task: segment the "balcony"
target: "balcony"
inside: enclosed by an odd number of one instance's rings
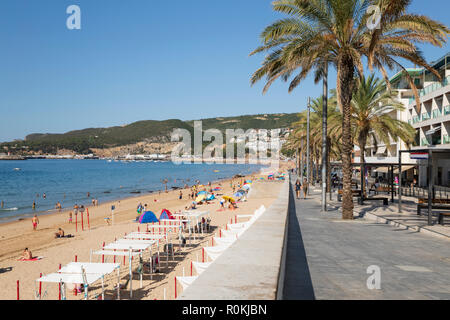
[[[442,115],[440,110],[438,109],[436,109],[432,111],[432,117],[433,119],[440,118]]]
[[[450,115],[450,105],[447,106],[446,105],[443,109],[443,113],[445,117],[445,115]]]
[[[450,84],[450,76],[448,76],[442,80],[444,81],[442,82],[436,82],[428,86],[423,89],[419,90],[419,96],[422,97],[438,90]],[[409,99],[409,103],[410,105],[414,103],[415,103],[415,97],[413,97]]]
[[[443,144],[450,144],[450,136],[448,135],[444,135],[443,138]]]
[[[422,140],[421,138],[421,146],[429,146],[430,144],[427,138],[423,138]]]
[[[422,121],[425,121],[431,119],[431,117],[429,113],[422,113]]]
[[[417,123],[420,122],[420,117],[418,116],[414,116],[412,121],[414,125],[415,124]]]
[[[442,82],[436,82],[430,85],[419,91],[419,96],[421,97],[427,95],[444,87],[450,84],[450,76],[445,77]]]

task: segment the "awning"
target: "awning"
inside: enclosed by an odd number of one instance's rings
[[[388,173],[390,169],[387,167],[379,167],[375,169],[376,172],[381,173]]]
[[[408,171],[409,170],[415,168],[415,166],[411,165],[404,165],[406,166],[402,166],[402,172]],[[398,174],[399,171],[397,167],[394,171],[395,174]]]
[[[425,132],[425,135],[432,135],[441,130],[441,126],[439,126],[437,127],[432,129]]]

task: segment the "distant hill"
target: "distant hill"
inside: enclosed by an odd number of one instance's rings
[[[91,128],[73,131],[61,134],[48,134],[36,133],[26,136],[25,140],[18,140],[0,144],[0,150],[7,150],[16,153],[23,153],[38,152],[48,154],[53,154],[60,150],[69,150],[75,153],[84,154],[92,152],[92,149],[105,149],[133,145],[141,142],[162,144],[170,142],[170,136],[174,129],[179,128],[185,129],[193,133],[194,120],[190,121],[184,121],[176,119],[160,121],[149,120],[145,121],[139,121],[128,125],[105,128]],[[252,129],[265,129],[288,128],[293,122],[297,121],[298,114],[264,114],[260,115],[249,115],[233,117],[221,117],[205,119],[201,120],[203,124],[203,130],[214,128],[221,130],[241,128],[245,130]]]

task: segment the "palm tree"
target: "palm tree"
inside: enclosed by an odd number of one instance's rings
[[[415,129],[408,123],[393,118],[389,113],[405,110],[403,104],[397,101],[395,92],[387,91],[383,80],[376,78],[374,73],[367,78],[363,77],[359,79],[353,97],[351,104],[351,116],[353,135],[361,153],[361,180],[363,177],[365,166],[365,152],[368,138],[372,137],[376,148],[378,140],[387,145],[391,145],[391,139],[396,140],[400,139],[408,144],[414,141],[415,135]],[[362,179],[362,193],[364,194],[364,183]]]
[[[405,13],[412,0],[275,0],[272,8],[278,12],[289,15],[289,17],[278,21],[267,27],[261,34],[262,45],[250,54],[269,52],[262,65],[251,77],[252,85],[266,76],[267,82],[264,88],[265,93],[273,82],[280,78],[287,81],[294,75],[290,82],[289,91],[294,89],[314,70],[317,79],[318,71],[326,62],[337,69],[337,92],[338,104],[343,114],[342,125],[343,197],[343,219],[353,219],[353,203],[351,186],[352,174],[352,159],[353,144],[351,128],[351,102],[357,76],[363,75],[363,57],[367,58],[369,69],[376,68],[380,70],[390,90],[386,69],[400,68],[410,83],[416,97],[417,108],[420,108],[418,92],[412,79],[398,60],[399,58],[408,60],[431,71],[441,80],[439,73],[428,65],[415,44],[420,43],[429,43],[440,47],[445,43],[450,30],[444,25],[424,16]],[[368,23],[372,16],[367,12],[370,5],[377,5],[381,12],[379,29],[371,30]]]
[[[316,165],[316,171],[318,173],[319,163],[323,163],[322,134],[323,127],[321,126],[323,117],[324,103],[324,98],[322,97],[311,100],[310,131],[310,153],[312,156],[313,161]],[[333,97],[328,99],[327,108],[327,132],[326,136],[327,140],[327,145],[329,152],[327,152],[328,157],[332,159],[339,160],[341,151],[339,142],[341,134],[341,115],[339,110],[337,107],[336,99]],[[293,133],[289,137],[284,147],[285,149],[298,150],[302,145],[306,147],[307,131],[307,116],[306,111],[299,114],[299,121],[292,124]],[[307,181],[312,181],[309,176]],[[329,182],[328,183],[328,190],[330,189]],[[329,160],[327,165],[329,166]]]

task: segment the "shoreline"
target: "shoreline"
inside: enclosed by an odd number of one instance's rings
[[[174,210],[184,209],[185,205],[193,200],[187,198],[192,186],[186,188],[182,188],[175,190],[170,189],[166,192],[163,190],[150,193],[129,196],[101,203],[97,206],[88,205],[84,207],[90,211],[90,221],[91,229],[95,229],[105,225],[104,218],[110,216],[112,204],[116,206],[114,214],[115,220],[121,220],[120,215],[126,215],[130,210],[134,209],[139,201],[143,204],[147,203],[150,211],[153,211],[158,217],[161,210],[158,207],[173,198],[178,199],[179,190],[183,191],[183,206]],[[31,220],[32,216],[28,217],[0,223],[0,244],[7,239],[18,238],[17,234],[22,234],[25,229],[25,236],[31,236],[44,230],[52,229],[54,233],[59,226],[68,234],[75,234],[75,216],[73,213],[72,224],[68,223],[68,213],[74,210],[70,208],[61,211],[38,214],[39,224],[36,232],[32,232]],[[248,178],[256,175],[260,176],[267,168],[262,168],[240,178],[229,177],[216,180],[211,180],[211,185],[222,185],[223,190],[229,188],[228,184],[232,181]],[[19,253],[18,249],[6,250],[4,248],[9,246],[4,245],[0,247],[0,262],[10,258],[14,254]],[[54,238],[48,238],[46,242],[42,242],[34,249],[38,251],[40,246],[46,247]],[[128,206],[130,202],[134,203],[132,208],[123,208],[122,204]],[[23,245],[17,248],[33,247],[33,242],[27,245]],[[78,233],[80,232],[81,224],[78,220]],[[13,232],[5,232],[2,230],[13,230]],[[168,208],[172,205],[167,204],[167,208],[173,210],[173,208]],[[155,202],[155,198],[160,198]],[[86,211],[84,215],[86,221]],[[157,210],[153,209],[158,206]]]
[[[92,199],[96,199],[102,203],[98,205],[110,204],[122,201],[126,201],[135,198],[158,195],[166,193],[164,189],[142,191],[139,193],[127,192],[120,194],[118,194],[111,198],[103,200],[98,197],[93,196],[84,200],[75,201],[70,207],[63,208],[60,212],[58,209],[51,209],[39,211],[40,210],[33,210],[30,205],[30,211],[18,214],[19,215],[11,215],[10,217],[0,218],[0,226],[21,222],[30,219],[35,215],[40,217],[63,214],[67,214],[71,211],[73,211],[73,206],[76,202],[79,205],[84,205],[85,208],[96,208],[92,204]],[[173,191],[186,190],[184,186],[179,187],[176,186],[168,188],[167,192],[173,192]],[[231,177],[222,177],[215,180],[210,180],[211,183],[218,183],[224,180],[234,179]],[[253,171],[245,176],[259,174],[263,170],[267,168],[266,166],[262,166],[258,171]],[[19,210],[3,210],[2,212],[6,212],[6,213],[18,211]],[[196,184],[189,185],[189,189]]]
[[[114,225],[107,225],[104,220],[104,216],[110,216],[109,206],[112,202],[107,202],[89,210],[91,217],[90,230],[81,231],[75,232],[75,226],[67,223],[68,215],[55,214],[42,216],[37,231],[32,231],[31,221],[12,222],[9,226],[0,225],[1,242],[0,251],[0,268],[11,269],[2,274],[2,282],[4,289],[0,294],[0,299],[13,300],[15,295],[16,283],[20,279],[21,299],[34,300],[35,282],[40,273],[45,274],[55,272],[60,264],[65,265],[78,257],[78,261],[89,261],[89,249],[101,248],[103,242],[111,242],[125,233],[136,231],[140,225],[133,222],[136,216],[136,206],[138,202],[148,203],[149,209],[158,216],[163,207],[173,212],[181,210],[192,201],[188,196],[190,189],[183,189],[183,200],[178,200],[178,190],[171,190],[165,193],[136,197],[132,197],[115,204]],[[233,179],[235,185],[243,179],[253,179],[255,183],[252,195],[247,202],[239,202],[236,210],[220,210],[218,200],[199,206],[198,210],[207,210],[211,213],[213,232],[203,235],[197,235],[197,241],[193,241],[193,246],[187,247],[175,260],[170,262],[168,269],[164,268],[162,273],[156,275],[156,279],[144,278],[144,290],[137,289],[137,278],[133,279],[133,285],[136,289],[134,299],[163,300],[166,293],[167,299],[173,299],[173,277],[180,275],[190,268],[190,262],[202,256],[202,247],[211,243],[215,228],[219,227],[224,228],[236,214],[249,214],[262,205],[269,206],[278,194],[277,190],[280,184],[276,181],[271,182],[266,179],[260,183],[259,177],[264,177],[266,172],[258,172],[238,178],[229,178],[211,182],[212,187],[219,186],[223,189],[218,194],[228,195],[232,194],[230,183]],[[16,260],[24,247],[29,247],[35,256],[43,256],[43,259],[35,262],[21,262]],[[57,286],[46,284],[43,288],[45,300],[53,300],[58,298]],[[74,234],[75,238],[63,239],[54,239],[53,235],[57,226],[62,227],[67,234]],[[127,281],[128,269],[126,266],[121,273],[122,283]],[[108,300],[113,298],[115,290],[107,289],[106,296]],[[121,294],[122,299],[128,299],[126,288]],[[81,298],[68,294],[68,300],[77,300]],[[264,193],[260,193],[261,188],[266,189]],[[107,286],[112,285],[107,281]]]

